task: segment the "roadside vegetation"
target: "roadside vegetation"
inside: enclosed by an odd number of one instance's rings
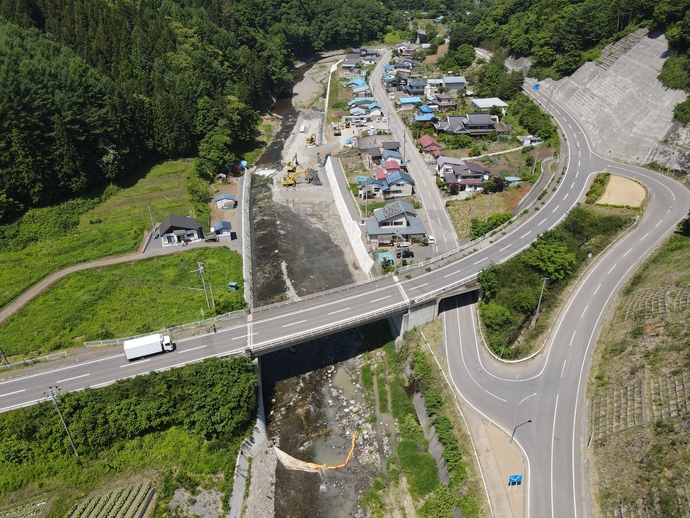
[[[250,420],[256,407],[256,377],[253,364],[248,358],[238,357],[225,360],[213,359],[164,372],[123,380],[104,388],[68,393],[58,396],[61,411],[70,430],[79,458],[74,454],[53,404],[48,401],[26,408],[0,414],[0,508],[13,509],[31,495],[41,495],[46,501],[47,516],[64,517],[74,510],[73,506],[93,490],[139,474],[155,472],[154,476],[148,475],[158,495],[155,516],[168,516],[167,503],[179,486],[194,490],[202,483],[215,487],[225,495],[225,506],[230,496],[233,479],[234,463],[240,442],[250,429]]]
[[[190,322],[201,321],[203,316],[215,316],[244,308],[242,269],[242,256],[224,247],[214,247],[189,250],[169,255],[79,271],[69,275],[35,298],[0,326],[4,338],[2,348],[7,356],[37,356],[55,350],[81,346],[84,341],[104,340],[146,333]],[[200,276],[196,271],[198,260],[204,263],[206,281],[213,293],[212,308],[207,307]],[[228,291],[228,282],[238,282],[238,291]]]
[[[390,392],[390,410],[395,418],[397,434],[393,453],[387,458],[385,470],[377,476],[371,489],[362,497],[361,504],[374,518],[405,510],[406,493],[410,495],[420,516],[438,518],[454,516],[454,509],[460,509],[467,518],[481,516],[483,489],[477,474],[470,444],[460,417],[454,410],[453,395],[448,389],[442,376],[428,354],[419,328],[405,334],[402,344],[397,349],[393,341],[387,342],[377,360],[384,363],[377,371],[377,377],[383,376]],[[422,394],[426,404],[426,418],[433,427],[443,447],[442,451],[435,452],[443,464],[445,475],[440,476],[436,457],[429,452],[429,445],[411,398],[416,393]],[[443,345],[441,324],[438,320],[421,328],[432,337],[434,347]],[[409,367],[412,371],[409,376],[402,375]],[[381,386],[378,390],[381,399]]]
[[[486,268],[478,276],[484,298],[478,306],[486,341],[493,352],[504,360],[525,357],[539,345],[551,319],[572,280],[588,263],[591,257],[599,253],[622,231],[629,227],[634,218],[634,210],[576,206],[559,226],[540,235],[528,249],[504,263]]]
[[[690,218],[685,218],[674,235],[640,267],[623,289],[613,316],[603,328],[595,350],[588,393],[590,412],[588,430],[592,440],[591,453],[593,457],[593,487],[602,517],[614,509],[623,509],[634,515],[643,515],[654,510],[661,516],[685,516],[689,514],[687,469],[690,464],[690,412],[690,324],[690,225]]]

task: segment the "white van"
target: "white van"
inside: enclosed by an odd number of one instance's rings
[[[304,133],[306,130],[306,125],[302,124],[304,125],[301,125],[300,129],[300,133]]]

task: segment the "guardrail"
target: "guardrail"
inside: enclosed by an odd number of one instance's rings
[[[40,357],[30,359],[19,362],[12,363],[0,365],[0,370],[10,370],[15,368],[22,367],[44,362],[55,360],[60,358],[67,357],[67,353],[64,351],[59,352],[48,355]]]

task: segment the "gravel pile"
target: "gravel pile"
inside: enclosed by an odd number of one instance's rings
[[[312,184],[317,186],[321,186],[322,184],[320,179],[316,170],[312,168],[308,169],[307,181]]]

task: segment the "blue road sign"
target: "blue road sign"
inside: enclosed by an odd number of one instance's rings
[[[540,89],[540,85],[541,84],[537,83],[533,85],[533,90],[538,90]]]
[[[523,475],[521,474],[517,474],[515,475],[510,475],[509,478],[509,486],[514,486],[519,485],[522,483]]]

